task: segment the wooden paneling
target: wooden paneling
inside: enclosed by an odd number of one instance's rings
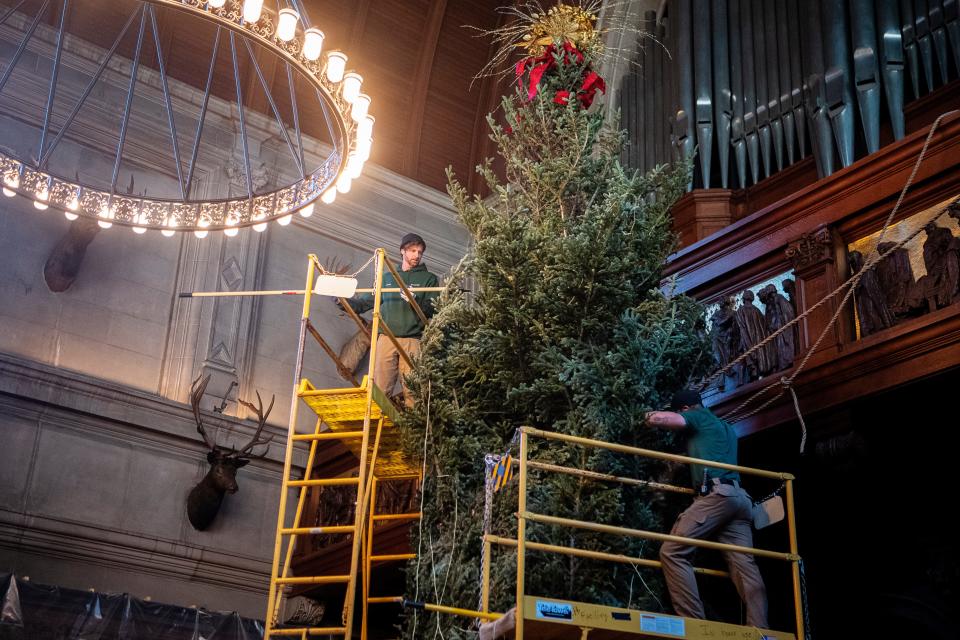
[[[677,276],[680,290],[705,301],[754,283],[763,275],[796,269],[800,311],[811,307],[850,275],[844,259],[846,244],[881,229],[910,174],[928,134],[923,129],[820,181],[801,187],[777,201],[743,217],[726,228],[677,252],[667,267],[666,276]],[[849,307],[793,384],[805,415],[834,411],[852,401],[960,366],[960,302],[856,341],[851,331],[852,317]],[[960,114],[945,117],[933,138],[915,180],[897,216],[899,220],[960,194]],[[796,421],[795,409],[787,393],[770,407],[736,424],[741,435]],[[711,392],[707,402],[721,414],[734,410],[753,394],[793,371],[785,371],[772,378],[753,382],[738,388]],[[805,242],[812,246],[818,236],[824,250],[820,258],[791,263],[785,249]],[[809,345],[829,322],[834,310],[828,305],[807,318],[808,330],[803,343]],[[803,251],[812,256],[810,245]]]

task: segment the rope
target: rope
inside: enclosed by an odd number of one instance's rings
[[[428,383],[426,409],[426,419],[422,459],[423,460],[422,467],[421,476],[423,484],[420,489],[421,494],[420,501],[420,514],[418,536],[417,565],[415,575],[415,594],[414,601],[419,601],[419,586],[422,557],[423,525],[423,515],[425,500],[425,493],[427,458],[427,452],[430,435],[431,423],[430,419],[431,397],[431,382],[428,378]],[[416,630],[418,618],[416,609],[414,609],[411,637],[416,637]]]
[[[924,228],[920,227],[911,234],[881,254],[878,247],[865,260],[860,270],[815,304],[710,376],[700,386],[701,390],[718,376],[726,374],[730,369],[767,345],[784,331],[790,329],[820,307],[847,289],[831,318],[799,364],[794,369],[791,375],[782,377],[778,383],[774,383],[756,392],[734,409],[723,416],[728,422],[734,423],[757,414],[782,396],[789,389],[803,432],[800,451],[804,451],[806,440],[806,428],[792,384],[823,341],[853,295],[860,280],[888,256],[914,239]],[[957,109],[939,115],[932,125],[912,170],[895,204],[885,221],[878,238],[877,247],[882,242],[889,227],[914,181],[934,135],[941,122],[945,117],[958,113]],[[755,409],[746,413],[739,413],[756,400],[776,387],[780,383],[780,391]],[[931,218],[928,223],[939,219],[949,208],[960,204],[960,197]]]

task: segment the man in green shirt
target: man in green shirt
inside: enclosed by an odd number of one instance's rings
[[[381,318],[395,335],[399,344],[412,360],[419,354],[420,338],[425,326],[402,292],[382,294],[380,309]],[[411,371],[393,343],[385,334],[381,333],[378,338],[376,360],[374,370],[374,381],[387,395],[391,395],[399,376],[405,404],[409,409],[413,404],[413,399],[406,386],[405,377]],[[438,279],[436,275],[428,271],[423,260],[426,244],[422,237],[414,233],[408,233],[402,238],[400,247],[401,259],[399,274],[407,287],[438,287]],[[434,314],[433,300],[437,297],[436,292],[414,294],[415,300],[428,319]],[[347,301],[358,314],[374,308],[373,294],[362,294]],[[392,273],[385,268],[383,278],[383,288],[398,288]]]
[[[739,472],[691,463],[692,483],[699,496],[678,518],[670,534],[695,539],[714,539],[722,543],[752,547],[752,500],[740,485]],[[737,465],[737,435],[731,426],[702,405],[699,391],[684,389],[674,395],[670,411],[653,411],[645,415],[647,424],[654,427],[679,431],[687,435],[687,451],[689,456],[733,465]],[[705,615],[691,561],[697,547],[677,542],[663,542],[659,557],[676,614],[686,617],[703,619]],[[724,555],[733,582],[746,606],[748,626],[767,629],[767,602],[765,586],[753,555],[724,551]]]

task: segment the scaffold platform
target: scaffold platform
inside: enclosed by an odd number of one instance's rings
[[[742,626],[706,620],[689,618],[552,598],[525,596],[523,609],[524,637],[542,640],[631,640],[662,638],[681,638],[687,640],[796,640],[796,636],[791,633]],[[516,632],[516,610],[511,610],[502,619],[482,624],[480,634],[481,640],[514,639]]]

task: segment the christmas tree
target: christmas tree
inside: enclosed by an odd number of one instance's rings
[[[528,425],[585,437],[656,449],[669,448],[668,435],[642,426],[643,412],[663,406],[673,392],[712,363],[703,338],[702,310],[693,300],[672,294],[662,281],[662,266],[675,244],[668,211],[688,183],[689,164],[639,175],[618,162],[625,136],[591,104],[605,85],[594,69],[602,48],[591,7],[562,5],[544,11],[528,5],[511,28],[499,33],[506,53],[519,44],[524,55],[515,66],[518,89],[502,100],[502,125],[487,117],[504,167],[505,182],[499,179],[490,161],[478,168],[489,186],[491,197],[470,196],[451,173],[449,191],[461,221],[473,236],[472,249],[452,275],[423,339],[419,365],[410,383],[419,401],[406,418],[408,454],[424,462],[423,520],[412,532],[419,558],[409,564],[407,597],[470,609],[477,608],[486,503],[484,455],[505,452],[518,427]],[[661,494],[567,475],[534,472],[529,480],[529,511],[642,529],[663,530]],[[657,610],[659,573],[568,556],[539,553],[528,558],[527,593]],[[549,463],[644,479],[663,473],[650,462],[567,445],[537,443],[530,456]],[[529,540],[637,556],[656,556],[642,541],[535,524],[527,529]],[[407,637],[476,638],[472,619],[420,613],[407,619]],[[493,552],[491,611],[506,611],[515,601],[515,550],[500,547]],[[516,483],[494,495],[488,533],[516,537]]]

